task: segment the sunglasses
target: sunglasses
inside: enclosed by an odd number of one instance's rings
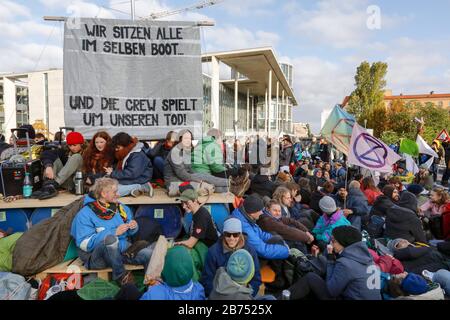
[[[232,233],[224,232],[224,236],[228,238],[232,237],[234,238],[238,238],[240,235],[240,233]]]

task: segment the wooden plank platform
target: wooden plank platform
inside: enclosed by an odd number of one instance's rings
[[[11,202],[0,201],[0,210],[5,209],[15,209],[38,208],[51,208],[64,207],[80,197],[82,197],[66,192],[60,192],[60,194],[53,198],[45,200],[29,199],[22,199]],[[119,198],[121,202],[127,205],[159,204],[177,204],[176,198],[168,197],[166,189],[155,189],[154,197],[141,196],[136,198],[132,197],[125,197]],[[215,193],[208,199],[207,203],[233,203],[234,199],[234,195],[231,193]],[[202,202],[206,200],[206,197],[199,198]]]
[[[62,273],[70,273],[81,274],[96,273],[99,278],[109,281],[111,277],[112,269],[110,268],[98,270],[90,270],[85,268],[80,258],[70,260],[59,264],[40,273],[35,277],[42,280],[49,274]],[[141,265],[125,265],[125,269],[129,271],[142,270],[145,268]]]

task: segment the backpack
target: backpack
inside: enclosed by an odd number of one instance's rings
[[[379,238],[383,237],[385,225],[385,220],[381,217],[377,215],[372,215],[368,224],[367,229],[368,232],[371,237],[375,238]]]
[[[283,263],[283,271],[284,275],[288,282],[289,286],[295,283],[299,279],[311,272],[315,272],[321,277],[325,276],[326,272],[326,261],[324,261],[319,257],[315,257],[309,254],[307,255],[303,254],[300,250],[296,250],[294,255],[290,255]]]

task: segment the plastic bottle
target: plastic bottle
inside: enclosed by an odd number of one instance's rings
[[[30,198],[31,195],[33,191],[33,185],[31,180],[30,173],[26,172],[23,184],[23,197],[26,198]]]
[[[282,300],[290,300],[291,292],[288,290],[283,290],[282,293]]]

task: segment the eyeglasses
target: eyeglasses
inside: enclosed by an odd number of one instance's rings
[[[238,238],[240,235],[240,233],[232,233],[224,232],[224,236],[228,238],[232,237],[234,238]]]

